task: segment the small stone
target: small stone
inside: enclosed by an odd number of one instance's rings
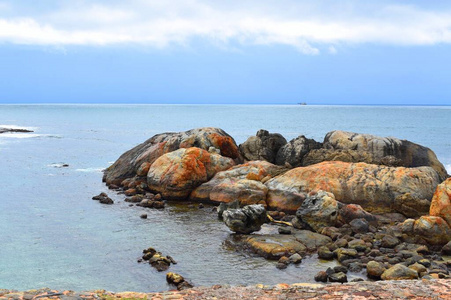
[[[319,271],[314,277],[315,281],[320,282],[327,282],[328,276],[328,274],[324,271]]]
[[[289,257],[289,260],[291,263],[298,264],[302,262],[302,256],[297,253],[294,254]]]
[[[328,247],[324,246],[321,246],[318,250],[317,252],[320,259],[328,260],[332,260],[334,257],[334,253],[330,251]]]
[[[418,263],[426,267],[427,268],[429,268],[431,266],[431,262],[427,259],[422,259],[418,261]]]
[[[353,232],[358,233],[367,233],[369,230],[369,222],[362,218],[358,219],[356,219],[352,220],[349,224],[350,225]]]
[[[421,264],[417,263],[415,263],[411,265],[410,264],[409,268],[416,271],[419,274],[427,271],[427,268]]]
[[[358,256],[358,252],[354,249],[340,248],[336,250],[337,258],[339,262],[357,257]]]
[[[380,276],[384,280],[399,280],[414,279],[418,279],[418,273],[414,270],[410,269],[402,264],[398,264],[384,271],[384,273]]]
[[[373,261],[371,261],[367,263],[367,271],[368,277],[372,278],[379,279],[381,276],[385,271],[386,270],[383,265],[379,262]]]
[[[348,269],[344,266],[342,266],[338,265],[340,266],[336,266],[332,269],[334,269],[335,273],[337,273],[341,272],[346,274],[348,271]]]
[[[352,262],[354,263],[349,264],[348,270],[355,273],[360,272],[363,268],[361,264],[357,262]]]
[[[333,243],[335,244],[337,248],[346,248],[348,244],[348,241],[346,239],[342,238],[341,238],[337,240]]]
[[[178,285],[184,281],[185,281],[184,277],[176,273],[170,272],[166,274],[166,279],[168,283],[173,284],[177,286]]]
[[[357,250],[359,252],[364,252],[367,248],[366,242],[360,239],[356,239],[349,242],[348,245],[349,248]]]
[[[330,275],[329,276],[328,278],[330,282],[337,282],[344,283],[348,281],[347,278],[346,274],[342,272],[337,272],[339,273],[334,273]]]
[[[204,205],[201,203],[199,203],[198,208],[200,209],[204,208]]]
[[[142,214],[141,213],[140,218],[145,219],[147,219],[148,215],[146,214]]]
[[[361,282],[365,280],[359,277],[357,278],[355,278],[350,281],[353,282]]]
[[[381,246],[385,248],[393,248],[397,246],[400,242],[397,238],[392,236],[386,235],[386,237],[385,235],[381,241]]]

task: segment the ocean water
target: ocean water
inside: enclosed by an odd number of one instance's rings
[[[0,133],[0,288],[27,289],[44,287],[79,290],[95,289],[149,291],[165,290],[170,288],[165,281],[165,272],[160,273],[146,264],[136,263],[142,250],[151,246],[175,258],[179,262],[168,269],[183,275],[196,285],[276,283],[311,282],[316,271],[327,269],[327,264],[318,263],[315,258],[307,258],[300,266],[292,266],[282,271],[275,268],[275,263],[230,249],[226,241],[231,233],[217,218],[211,207],[200,209],[172,203],[164,210],[146,210],[123,202],[124,196],[108,191],[101,181],[103,169],[116,160],[122,153],[157,133],[209,126],[220,127],[234,137],[237,143],[241,143],[262,128],[283,134],[288,140],[302,134],[321,142],[327,132],[338,129],[406,139],[432,148],[451,174],[451,107],[290,106],[202,105],[0,105],[0,127],[17,127],[34,129],[32,133]],[[107,206],[91,200],[92,196],[105,191],[115,200],[115,205]],[[146,220],[138,218],[144,211],[150,217]],[[67,168],[60,167],[63,163],[70,164]]]

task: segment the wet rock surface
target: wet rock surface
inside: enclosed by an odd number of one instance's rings
[[[159,252],[153,248],[151,246],[150,248],[144,249],[141,261],[145,261],[147,262],[159,272],[165,271],[169,268],[171,264],[176,264],[176,261],[170,256],[164,256]]]
[[[112,204],[115,202],[105,193],[103,192],[98,195],[93,197],[92,196],[92,200],[97,200],[102,204]]]

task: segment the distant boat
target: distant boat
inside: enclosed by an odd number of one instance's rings
[[[302,102],[297,104],[301,105],[307,105],[307,103],[305,102]]]

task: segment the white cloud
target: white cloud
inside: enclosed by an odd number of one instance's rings
[[[172,44],[187,45],[194,39],[202,39],[225,46],[233,44],[246,45],[286,45],[291,46],[306,54],[318,54],[322,48],[333,54],[337,53],[334,45],[369,43],[396,45],[431,45],[441,43],[451,43],[451,11],[424,10],[413,6],[399,5],[375,4],[369,8],[349,3],[341,10],[336,7],[326,9],[323,4],[316,5],[287,1],[271,3],[265,1],[255,2],[253,6],[231,2],[233,5],[211,3],[206,1],[184,0],[149,1],[133,0],[122,2],[90,3],[74,0],[53,10],[43,9],[33,14],[22,15],[19,9],[12,4],[8,5],[10,10],[16,9],[16,13],[6,17],[0,17],[0,41],[6,43],[64,46],[71,45],[93,45],[138,44],[154,47],[165,47]]]

